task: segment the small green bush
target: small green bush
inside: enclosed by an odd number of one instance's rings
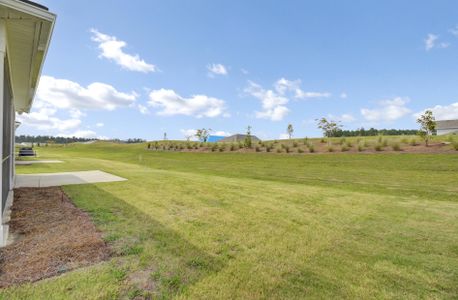
[[[285,146],[284,148],[287,154],[288,152],[289,154],[290,150],[289,146]]]
[[[258,146],[256,146],[255,149],[256,152],[261,152],[261,148]]]
[[[380,143],[376,143],[374,147],[375,151],[383,151],[383,148],[381,144]]]
[[[401,141],[401,143],[406,144],[408,144],[408,139],[406,138],[402,138]]]
[[[345,143],[346,139],[345,138],[341,138],[338,142],[339,145],[343,145]]]
[[[305,137],[303,140],[304,145],[307,145],[308,143],[308,137]]]
[[[401,151],[401,148],[399,143],[397,142],[396,142],[392,144],[392,149],[395,151]]]
[[[298,147],[298,143],[297,142],[293,142],[293,146],[294,148]]]
[[[416,140],[416,139],[413,138],[411,139],[409,144],[412,146],[417,146],[418,144]]]
[[[328,152],[334,152],[334,149],[330,144],[327,148]]]
[[[282,151],[282,149],[281,148],[277,148],[276,151],[277,153],[281,153]]]
[[[351,141],[347,141],[346,144],[346,145],[348,148],[352,148],[353,145]]]
[[[458,142],[453,142],[452,146],[454,149],[454,150],[458,151]]]
[[[349,150],[349,149],[346,145],[342,145],[341,148],[341,152],[345,152]]]
[[[320,142],[322,143],[326,143],[326,140],[323,138],[321,138]]]
[[[358,151],[360,152],[364,151],[364,146],[362,144],[358,144]]]
[[[386,139],[385,138],[382,142],[382,146],[385,147],[389,146],[388,145],[388,140]]]
[[[366,148],[369,147],[369,144],[367,140],[364,140],[363,146]]]
[[[299,153],[304,153],[304,150],[300,148],[298,148],[297,151]]]
[[[310,153],[314,153],[315,151],[314,145],[311,143],[308,145],[308,148]]]

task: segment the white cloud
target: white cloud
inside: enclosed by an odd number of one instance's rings
[[[239,70],[243,73],[241,74],[248,75],[249,73],[249,71],[243,68],[242,68]]]
[[[281,95],[285,95],[288,92],[293,92],[294,94],[294,98],[300,99],[315,98],[327,98],[331,96],[331,94],[327,92],[308,92],[304,91],[300,88],[301,84],[301,82],[299,79],[295,80],[289,80],[284,78],[280,78],[274,85],[275,90]]]
[[[76,128],[81,125],[81,120],[76,118],[64,119],[59,118],[55,116],[57,110],[48,106],[41,105],[41,107],[37,111],[33,111],[27,114],[25,113],[17,116],[17,120],[23,124],[29,126],[33,127],[39,130],[54,130],[63,131],[70,130]]]
[[[180,131],[186,139],[193,140],[197,140],[197,139],[196,135],[197,131],[196,129],[181,129]]]
[[[123,51],[123,48],[127,46],[126,42],[119,40],[116,37],[104,34],[95,29],[91,29],[92,36],[91,38],[93,41],[98,43],[98,48],[101,50],[100,57],[103,57],[113,61],[120,66],[125,69],[132,71],[136,71],[146,73],[159,71],[155,65],[147,63],[136,54],[134,55],[128,54]]]
[[[92,83],[86,87],[84,87],[77,83],[66,79],[59,79],[49,76],[41,76],[40,83],[37,91],[36,100],[40,102],[48,103],[57,108],[62,109],[70,109],[81,115],[80,109],[96,109],[113,110],[121,106],[128,106],[134,102],[138,96],[135,92],[125,93],[117,91],[113,86],[103,83],[96,82]]]
[[[335,116],[331,114],[329,114],[328,117],[330,119],[341,122],[346,123],[350,123],[355,121],[356,120],[354,116],[350,114],[344,114],[337,116]]]
[[[211,133],[213,134],[211,135],[222,136],[231,136],[232,134],[228,132],[222,131],[216,131]]]
[[[279,138],[280,140],[289,139],[289,135],[285,133],[283,133],[279,135]]]
[[[262,111],[255,112],[257,118],[262,118],[269,119],[273,121],[278,121],[283,119],[290,111],[286,105],[289,101],[291,96],[298,99],[330,97],[332,94],[325,92],[305,92],[300,88],[301,82],[299,79],[295,80],[289,80],[285,78],[281,78],[273,84],[273,90],[265,89],[261,86],[251,81],[248,82],[248,86],[244,90],[244,92],[260,100],[262,104]]]
[[[58,134],[58,136],[65,137],[69,137],[86,138],[95,138],[97,137],[97,133],[91,130],[78,130],[73,133],[69,134]]]
[[[347,93],[343,92],[340,94],[340,98],[344,99],[348,98],[348,97]]]
[[[393,121],[403,117],[411,112],[411,110],[405,106],[410,100],[404,97],[396,97],[392,99],[382,100],[378,102],[380,108],[373,109],[361,108],[361,114],[366,120],[375,122],[380,121]]]
[[[425,109],[424,111],[414,114],[415,117],[417,117],[421,114],[426,110],[431,110],[436,120],[451,120],[458,119],[458,102],[456,102],[449,105],[437,105],[433,107]]]
[[[214,77],[216,75],[227,75],[228,73],[227,69],[224,65],[220,64],[209,64],[208,66],[207,64],[208,74],[210,77]]]
[[[96,123],[96,127],[103,127],[104,125],[104,123],[100,122],[98,123]]]
[[[140,113],[146,115],[150,113],[149,109],[145,106],[141,104],[138,104],[137,108],[139,109]]]
[[[253,82],[249,81],[248,84],[244,91],[248,94],[260,100],[262,104],[262,111],[256,111],[256,118],[262,118],[269,119],[273,121],[277,121],[281,120],[288,114],[289,110],[285,105],[289,102],[289,99],[285,97],[280,95],[272,90],[265,90],[259,85]]]
[[[427,38],[424,40],[425,44],[425,49],[428,51],[434,48],[436,40],[438,39],[438,36],[433,34],[428,34]]]
[[[458,37],[458,25],[455,25],[455,27],[450,29],[449,32],[453,35],[457,37]]]
[[[434,48],[446,48],[450,46],[450,44],[446,42],[442,42],[438,43],[439,36],[435,35],[430,33],[431,34],[428,34],[426,39],[424,40],[425,44],[425,50],[428,51]]]
[[[174,90],[164,89],[150,91],[148,105],[154,108],[158,108],[162,109],[157,114],[166,116],[179,115],[193,116],[198,118],[207,117],[227,116],[225,101],[220,99],[203,95],[193,95],[189,98],[185,98],[176,93]]]
[[[326,92],[305,92],[299,89],[295,91],[297,92],[296,93],[295,98],[303,99],[308,98],[328,98],[332,95],[330,93]]]

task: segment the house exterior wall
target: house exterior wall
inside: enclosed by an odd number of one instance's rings
[[[437,135],[443,135],[454,134],[458,134],[458,128],[454,128],[456,129],[437,129]]]
[[[1,172],[0,176],[1,180],[0,193],[1,198],[0,205],[0,246],[5,244],[8,233],[8,227],[6,223],[9,219],[7,215],[7,208],[12,201],[14,182],[14,129],[15,117],[14,106],[11,89],[10,74],[8,67],[8,60],[6,50],[7,40],[4,21],[0,21],[0,114],[2,118],[0,125],[0,144]]]

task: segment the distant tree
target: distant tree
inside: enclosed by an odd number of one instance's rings
[[[336,122],[331,120],[327,120],[327,119],[323,117],[324,118],[318,119],[315,120],[318,121],[317,127],[323,131],[323,135],[326,137],[333,137],[338,136],[338,132],[342,130],[341,129],[342,125],[341,125]]]
[[[245,147],[250,148],[252,147],[252,141],[251,130],[251,126],[248,126],[247,129],[245,140],[244,142],[245,146]]]
[[[287,128],[287,133],[289,137],[290,140],[292,137],[293,131],[294,133],[293,125],[291,124],[289,124]]]
[[[198,129],[195,135],[198,139],[199,141],[203,142],[207,142],[208,138],[210,134],[211,130],[209,127],[209,129],[201,128],[203,129]]]
[[[417,123],[420,124],[420,130],[418,131],[418,135],[425,141],[425,145],[428,146],[429,144],[430,137],[435,131],[436,127],[436,123],[435,118],[431,110],[427,110],[417,119]]]
[[[168,133],[164,132],[163,139],[164,141],[167,140],[167,134]]]

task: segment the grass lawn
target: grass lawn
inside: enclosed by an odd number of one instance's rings
[[[137,296],[150,296],[154,298],[213,299],[237,298],[241,299],[366,298],[416,299],[421,298],[452,299],[458,296],[458,154],[311,154],[307,155],[155,152],[145,150],[145,144],[131,145],[96,143],[89,145],[37,148],[41,159],[58,159],[66,162],[61,164],[40,164],[16,167],[18,173],[50,172],[98,169],[124,177],[129,181],[64,187],[66,192],[80,208],[89,212],[116,254],[109,261],[36,283],[0,290],[0,299],[43,299],[56,298],[89,299],[133,298]]]

